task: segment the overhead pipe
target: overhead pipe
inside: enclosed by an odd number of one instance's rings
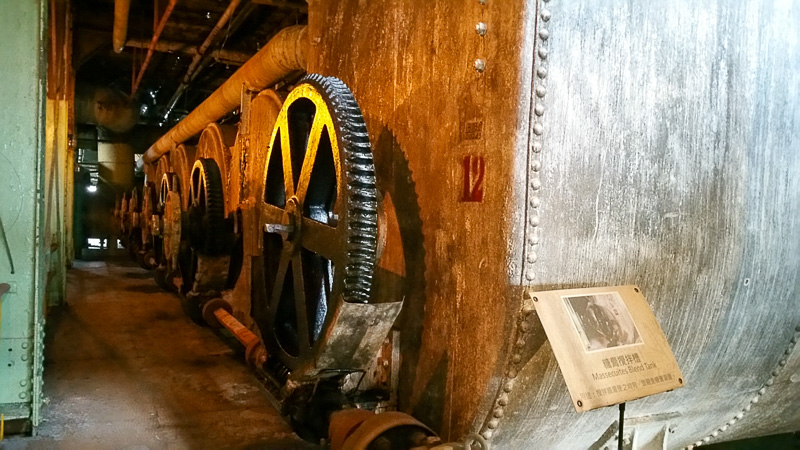
[[[230,19],[241,0],[232,0],[229,5],[203,43],[198,47],[194,56],[181,82],[176,91],[167,104],[164,119],[167,119],[184,92],[193,79],[193,76],[200,66],[200,63],[209,47],[216,39],[220,31]]]
[[[123,51],[127,37],[128,22],[130,5],[130,0],[115,0],[114,20],[113,29],[113,49],[115,53],[120,53]]]
[[[144,61],[135,80],[134,80],[131,91],[131,98],[135,95],[136,91],[147,68],[161,34],[178,0],[170,0],[170,1],[163,14],[154,33]]]
[[[75,123],[84,123],[97,125],[115,133],[124,133],[132,129],[139,120],[139,111],[126,94],[117,90],[105,87],[86,85],[77,85],[75,95]]]
[[[306,66],[307,38],[306,25],[288,27],[280,31],[252,58],[240,68],[202,103],[185,118],[178,123],[148,149],[143,158],[143,162],[152,163],[177,145],[202,131],[208,124],[219,119],[240,105],[242,85],[254,90],[261,90],[277,82],[293,72],[305,70]]]

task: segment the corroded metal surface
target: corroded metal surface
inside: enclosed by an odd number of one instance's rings
[[[799,385],[784,382],[768,404],[758,401],[764,387],[775,382],[774,369],[787,361],[784,351],[800,321],[798,243],[800,199],[800,155],[797,151],[798,95],[798,11],[789,5],[753,1],[740,4],[636,1],[623,4],[553,1],[539,4],[530,121],[529,185],[523,284],[549,289],[634,282],[642,287],[664,329],[688,382],[686,388],[628,404],[628,417],[651,417],[649,424],[669,426],[668,448],[732,438],[737,428],[747,427],[750,436],[800,428]],[[616,412],[610,409],[575,415],[550,350],[543,345],[522,370],[492,440],[497,446],[588,447],[614,422]]]
[[[798,428],[797,386],[773,375],[800,320],[797,304],[800,194],[798,141],[798,12],[789,5],[754,1],[738,3],[649,2],[637,0],[623,4],[555,0],[535,2],[394,2],[391,7],[360,2],[318,0],[309,4],[310,70],[340,77],[352,88],[364,112],[374,150],[378,186],[397,219],[400,237],[384,250],[398,259],[397,284],[407,297],[399,323],[404,337],[399,406],[452,440],[480,429],[500,448],[585,448],[607,439],[617,417],[614,409],[578,414],[572,411],[567,391],[535,315],[527,318],[521,286],[548,289],[635,283],[641,286],[666,334],[688,382],[686,388],[628,404],[627,415],[641,442],[665,436],[669,448],[735,436],[735,428],[757,420],[745,435]],[[752,402],[764,384],[785,390],[770,406]]]

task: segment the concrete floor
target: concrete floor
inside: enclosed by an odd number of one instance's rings
[[[44,391],[49,403],[44,406],[43,422],[36,437],[12,437],[2,442],[1,447],[11,449],[74,449],[287,448],[314,448],[298,438],[270,404],[258,383],[244,364],[241,350],[228,347],[209,329],[197,326],[183,314],[178,298],[159,289],[148,272],[124,260],[110,262],[77,262],[69,274],[67,305],[49,312]]]

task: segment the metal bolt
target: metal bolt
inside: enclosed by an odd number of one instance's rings
[[[537,160],[535,160],[531,162],[531,168],[534,172],[538,172],[541,168],[541,162]]]
[[[483,36],[486,34],[487,30],[487,24],[483,22],[479,22],[476,26],[476,31],[478,35]]]
[[[540,78],[546,78],[547,74],[547,69],[543,67],[539,67],[537,70],[537,74],[539,77]]]
[[[537,190],[539,190],[541,187],[541,181],[537,179],[535,180],[533,180],[531,184],[532,189]]]
[[[546,59],[548,55],[548,52],[546,48],[542,47],[541,46],[538,50],[538,54],[541,59]]]
[[[534,133],[537,135],[542,135],[543,131],[543,125],[540,123],[535,123],[533,129]]]
[[[483,59],[476,59],[474,62],[474,66],[475,70],[479,72],[483,72],[485,69],[485,60]]]
[[[547,40],[549,37],[549,31],[546,29],[541,29],[539,32],[539,37],[543,40]]]
[[[545,97],[546,93],[546,88],[542,86],[537,86],[535,90],[536,95],[541,98]]]
[[[535,277],[535,273],[531,270],[530,270],[526,272],[525,276],[528,281],[532,281]]]
[[[538,141],[535,141],[532,145],[532,147],[533,151],[537,153],[541,151],[542,147],[542,143]]]
[[[498,405],[503,406],[507,405],[508,401],[508,395],[506,394],[501,394],[498,399],[497,402]]]
[[[542,19],[542,20],[546,22],[550,20],[551,15],[550,11],[545,9],[546,10],[542,10],[540,15]]]
[[[545,110],[544,105],[540,104],[536,104],[534,111],[537,116],[541,116],[543,115]]]

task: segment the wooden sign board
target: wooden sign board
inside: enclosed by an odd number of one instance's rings
[[[576,411],[583,412],[640,398],[682,387],[685,382],[669,345],[652,311],[637,286],[623,286],[530,292],[536,309],[568,387]]]

